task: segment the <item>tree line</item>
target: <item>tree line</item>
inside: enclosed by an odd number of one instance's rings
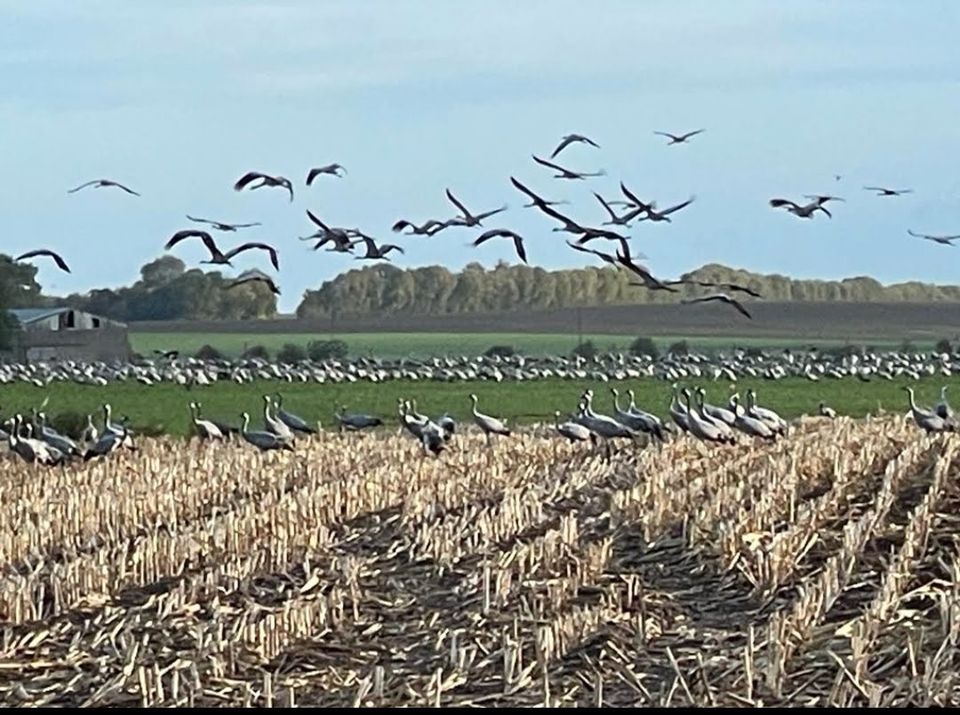
[[[549,271],[542,268],[500,262],[490,270],[473,261],[457,273],[438,265],[404,269],[385,263],[346,271],[305,293],[296,315],[303,318],[375,315],[401,311],[416,314],[460,314],[525,309],[556,309],[578,306],[671,303],[700,293],[705,289],[681,284],[675,294],[632,286],[632,274],[609,267],[591,267]],[[142,266],[137,282],[117,289],[104,288],[62,297],[45,296],[36,280],[36,266],[12,262],[9,256],[0,255],[0,308],[44,307],[64,304],[121,321],[194,319],[199,320],[235,320],[269,318],[277,315],[276,297],[264,285],[253,283],[226,290],[227,281],[219,272],[190,269],[177,257],[165,255]],[[834,281],[792,279],[781,275],[764,275],[710,263],[680,277],[684,280],[737,283],[758,291],[768,301],[938,302],[960,300],[960,286],[942,286],[913,282],[885,286],[868,276]],[[5,310],[0,310],[0,349],[14,326]]]
[[[404,312],[420,314],[457,314],[522,309],[557,309],[575,306],[674,303],[683,298],[702,294],[704,288],[688,285],[676,286],[678,292],[653,291],[630,284],[636,279],[630,273],[610,267],[593,267],[548,271],[543,268],[508,264],[502,261],[489,271],[478,263],[470,263],[458,274],[439,265],[406,269],[384,264],[349,270],[322,284],[318,290],[307,291],[297,311],[298,318],[317,318]],[[943,286],[914,282],[885,286],[870,277],[857,277],[834,281],[793,279],[777,274],[765,275],[715,264],[709,264],[680,276],[684,280],[737,283],[759,292],[768,301],[932,302],[960,300],[960,286]],[[751,299],[738,293],[738,298]]]

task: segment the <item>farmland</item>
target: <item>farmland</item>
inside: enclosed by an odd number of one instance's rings
[[[0,613],[4,619],[0,701],[5,705],[213,706],[328,705],[957,705],[955,677],[960,629],[960,561],[955,538],[960,497],[955,436],[926,437],[900,415],[862,420],[803,419],[778,443],[715,447],[680,437],[657,449],[619,449],[609,461],[583,446],[561,442],[542,429],[528,428],[487,448],[478,434],[462,430],[439,459],[425,457],[410,436],[330,434],[299,441],[295,453],[260,453],[246,445],[140,439],[137,450],[62,470],[5,461],[1,470],[0,549],[5,564]]]
[[[190,431],[187,403],[194,400],[202,402],[204,415],[238,425],[241,411],[249,412],[257,424],[264,394],[281,391],[285,407],[313,424],[318,420],[328,429],[333,423],[333,412],[345,404],[348,411],[380,415],[395,425],[397,398],[416,399],[419,411],[436,416],[447,412],[458,420],[470,419],[469,394],[477,392],[483,412],[508,419],[512,425],[552,420],[554,409],[564,414],[574,411],[583,389],[592,388],[596,394],[596,409],[608,413],[612,410],[610,388],[635,391],[638,404],[666,419],[671,385],[663,380],[643,379],[608,382],[551,378],[525,382],[503,381],[444,382],[399,380],[377,383],[366,382],[334,383],[259,381],[241,384],[225,381],[190,389],[167,382],[148,386],[133,382],[93,386],[60,381],[42,389],[26,382],[2,386],[2,408],[4,417],[16,412],[27,414],[47,397],[46,411],[56,425],[56,415],[71,413],[99,415],[103,402],[110,402],[116,415],[128,415],[132,429],[183,435]],[[920,404],[932,405],[937,401],[941,385],[953,386],[950,393],[960,393],[960,376],[914,379],[902,378],[864,382],[852,378],[814,382],[801,378],[771,380],[742,378],[735,384],[742,397],[751,386],[757,391],[759,402],[789,418],[815,413],[821,400],[848,416],[862,416],[883,411],[902,413],[908,408],[903,386],[914,386]],[[731,382],[700,379],[683,382],[705,387],[709,401],[725,404],[731,392]]]

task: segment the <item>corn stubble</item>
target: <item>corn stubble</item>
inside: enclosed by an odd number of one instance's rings
[[[960,578],[958,456],[950,436],[925,437],[904,419],[887,417],[860,421],[803,419],[783,441],[716,448],[679,438],[659,448],[618,450],[610,460],[534,427],[486,449],[482,435],[461,433],[439,460],[423,456],[418,444],[396,434],[326,435],[300,442],[295,453],[259,453],[238,445],[143,439],[138,452],[64,469],[37,469],[9,458],[0,462],[0,555],[2,559],[0,701],[3,705],[164,706],[427,705],[955,705],[959,703]]]

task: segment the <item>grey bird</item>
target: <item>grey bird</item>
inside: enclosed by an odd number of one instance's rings
[[[200,218],[196,218],[186,214],[186,218],[194,222],[207,224],[212,226],[218,230],[226,232],[234,232],[241,228],[253,227],[263,225],[259,222],[240,224],[230,224],[222,222]]]
[[[67,193],[74,193],[86,187],[93,186],[96,188],[114,187],[119,188],[131,195],[140,196],[140,194],[124,185],[112,180],[106,179],[100,179],[84,183],[77,187],[68,191]]]
[[[461,217],[455,219],[458,225],[470,227],[477,226],[482,226],[482,220],[504,211],[508,208],[506,204],[499,208],[474,215],[465,207],[465,205],[456,198],[449,189],[446,189],[446,195],[449,201],[454,204],[461,213]]]
[[[242,244],[224,253],[218,248],[212,236],[208,232],[192,229],[186,229],[177,232],[169,239],[164,248],[168,250],[184,240],[191,238],[200,238],[211,255],[211,259],[200,262],[206,264],[231,265],[231,259],[243,252],[254,249],[266,251],[274,268],[279,271],[278,253],[276,249],[268,244],[260,242],[250,242]]]
[[[572,133],[564,136],[559,144],[550,156],[551,159],[555,158],[561,151],[572,143],[585,143],[600,149],[599,145],[584,135]]]
[[[512,239],[518,256],[526,265],[527,258],[523,242],[523,238],[518,234],[508,229],[491,229],[478,236],[472,243],[473,246],[478,246],[491,239],[500,237]]]
[[[687,143],[690,138],[705,131],[705,129],[701,129],[693,131],[678,136],[667,132],[657,131],[652,132],[656,135],[664,136],[669,138],[668,146],[670,145],[682,143]]]
[[[251,171],[243,175],[234,185],[234,190],[240,191],[249,186],[252,191],[264,187],[281,187],[287,189],[292,203],[294,196],[292,182],[287,178],[280,176],[274,176],[258,172]],[[258,180],[261,182],[255,185],[252,184]]]
[[[342,175],[337,172],[342,170],[345,175],[347,170],[341,165],[337,163],[334,163],[323,166],[310,169],[306,179],[306,185],[310,186],[316,177],[323,175],[332,175],[342,179]]]
[[[749,319],[753,319],[750,313],[745,309],[741,303],[724,293],[716,293],[694,298],[684,299],[680,301],[683,304],[690,304],[715,301],[725,303],[732,306]]]
[[[38,250],[29,251],[18,256],[13,260],[18,261],[33,257],[46,256],[51,257],[60,269],[70,274],[70,269],[62,257],[54,251],[47,249],[36,249]]]
[[[607,175],[604,169],[596,172],[578,172],[570,170],[540,158],[533,154],[533,160],[542,165],[553,169],[561,173],[554,175],[554,178],[567,179],[573,179],[582,180],[591,177],[598,177]]]

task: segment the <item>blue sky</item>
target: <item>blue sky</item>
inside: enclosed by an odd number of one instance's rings
[[[408,248],[399,266],[441,264],[457,270],[470,261],[515,260],[509,240],[468,248],[477,230],[452,229],[432,238],[400,238],[388,229],[395,220],[452,217],[446,186],[477,212],[507,203],[511,209],[486,225],[511,228],[526,236],[531,263],[554,269],[588,264],[510,187],[511,174],[548,197],[570,199],[569,215],[596,226],[604,217],[590,190],[612,196],[619,180],[664,207],[695,194],[698,200],[668,224],[639,223],[630,233],[656,274],[671,277],[709,261],[801,277],[832,278],[869,274],[883,281],[960,282],[957,250],[906,236],[906,230],[960,234],[960,50],[953,33],[960,24],[960,2],[708,0],[501,1],[305,0],[250,1],[0,0],[0,159],[5,170],[0,205],[6,228],[2,251],[12,253],[36,247],[60,249],[74,270],[69,276],[42,262],[39,278],[47,290],[62,293],[130,283],[175,230],[189,226],[184,213],[235,222],[262,221],[264,227],[216,237],[225,248],[242,240],[265,239],[280,248],[281,310],[293,310],[307,289],[362,261],[309,248],[295,239],[311,230],[303,209]],[[529,159],[532,152],[545,157],[568,132],[585,133],[602,147],[571,146],[560,155],[563,164],[589,172],[603,167],[609,176],[582,182],[559,181]],[[805,221],[767,207],[769,197],[835,192],[848,200],[835,206],[834,218]],[[282,190],[234,193],[231,183],[250,169],[282,174],[295,180],[297,199],[291,206]],[[140,199],[104,188],[67,195],[80,182],[105,176],[126,183],[143,194]],[[331,162],[343,163],[350,174],[303,185],[308,168]],[[864,183],[914,188],[914,195],[882,199],[862,190]],[[653,130],[681,132],[706,127],[689,145],[669,147]],[[174,252],[190,264],[206,257],[200,243],[179,245]],[[236,271],[269,264],[253,251],[236,261]]]

